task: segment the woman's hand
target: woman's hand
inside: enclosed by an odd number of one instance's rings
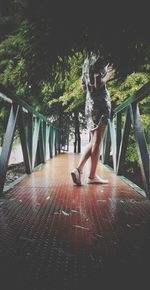
[[[115,71],[113,67],[113,65],[110,65],[109,67],[109,63],[106,67],[106,76],[105,75],[104,80],[106,78],[106,82],[111,79],[114,78]]]
[[[109,63],[105,68],[106,73],[104,77],[102,79],[101,77],[101,82],[104,86],[107,82],[108,81],[114,78],[114,76],[115,70],[114,70],[112,65],[109,66]]]

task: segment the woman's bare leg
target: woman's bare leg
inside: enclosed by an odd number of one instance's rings
[[[89,178],[88,183],[94,183],[95,181],[95,174],[99,158],[100,154],[100,146],[105,130],[106,126],[105,125],[101,125],[99,128],[94,130],[90,132],[90,141],[88,145],[86,147],[81,157],[77,167],[71,172],[71,174],[73,181],[76,185],[81,185],[81,175],[84,166],[89,157],[91,157],[91,164]],[[101,183],[106,183],[109,181],[105,180],[101,179],[103,178],[98,177],[96,181],[96,182]]]
[[[82,155],[81,156],[80,160],[77,167],[72,170],[71,173],[71,174],[73,181],[76,185],[81,185],[81,174],[84,166],[86,162],[91,155],[92,146],[93,142],[93,133],[94,132],[90,133],[90,141],[88,145],[86,147]]]
[[[78,164],[77,168],[81,173],[83,170],[83,168],[86,162],[91,155],[91,152],[93,144],[93,132],[89,133],[91,134],[90,136],[90,140],[89,144],[87,144],[83,153]]]
[[[89,178],[92,178],[91,179],[95,177],[95,174],[96,170],[100,155],[100,147],[101,143],[106,127],[106,125],[101,125],[100,127],[93,132],[92,145],[91,152],[90,157],[91,155],[91,164],[90,169]]]

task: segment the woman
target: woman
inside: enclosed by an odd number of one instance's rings
[[[96,183],[104,184],[108,183],[108,180],[105,180],[100,177],[96,175],[96,170],[98,162],[100,155],[100,145],[106,129],[107,121],[110,116],[111,109],[111,105],[110,96],[106,86],[107,81],[111,78],[113,72],[112,67],[107,66],[103,68],[101,66],[100,59],[93,55],[92,54],[91,59],[86,58],[83,65],[82,74],[82,87],[86,95],[85,112],[85,116],[87,123],[87,127],[90,133],[90,141],[80,159],[78,166],[72,170],[71,174],[73,181],[76,185],[81,185],[81,175],[83,171],[84,166],[89,157],[91,158],[91,162],[89,175],[87,183],[91,184]]]

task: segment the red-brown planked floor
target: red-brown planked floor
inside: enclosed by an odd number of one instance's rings
[[[83,177],[83,185],[78,187],[72,183],[70,172],[77,163],[79,155],[67,154],[61,154],[47,162],[43,167],[30,175],[8,192],[0,200],[0,276],[1,290],[51,290],[110,289],[134,289],[138,286],[142,289],[150,289],[145,286],[149,276],[150,262],[150,201],[137,193],[129,187],[118,177],[103,165],[99,164],[97,172],[110,181],[108,185],[86,185],[86,178],[88,174],[89,163],[87,163]]]

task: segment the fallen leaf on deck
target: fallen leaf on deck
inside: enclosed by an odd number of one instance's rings
[[[89,228],[78,225],[73,225],[73,227],[78,228],[84,230],[88,230],[89,232]]]
[[[62,212],[65,216],[69,216],[70,214],[62,210]]]
[[[125,225],[129,228],[131,228],[131,225],[127,224]]]
[[[50,199],[50,196],[49,196],[45,198],[47,199],[46,200]]]

